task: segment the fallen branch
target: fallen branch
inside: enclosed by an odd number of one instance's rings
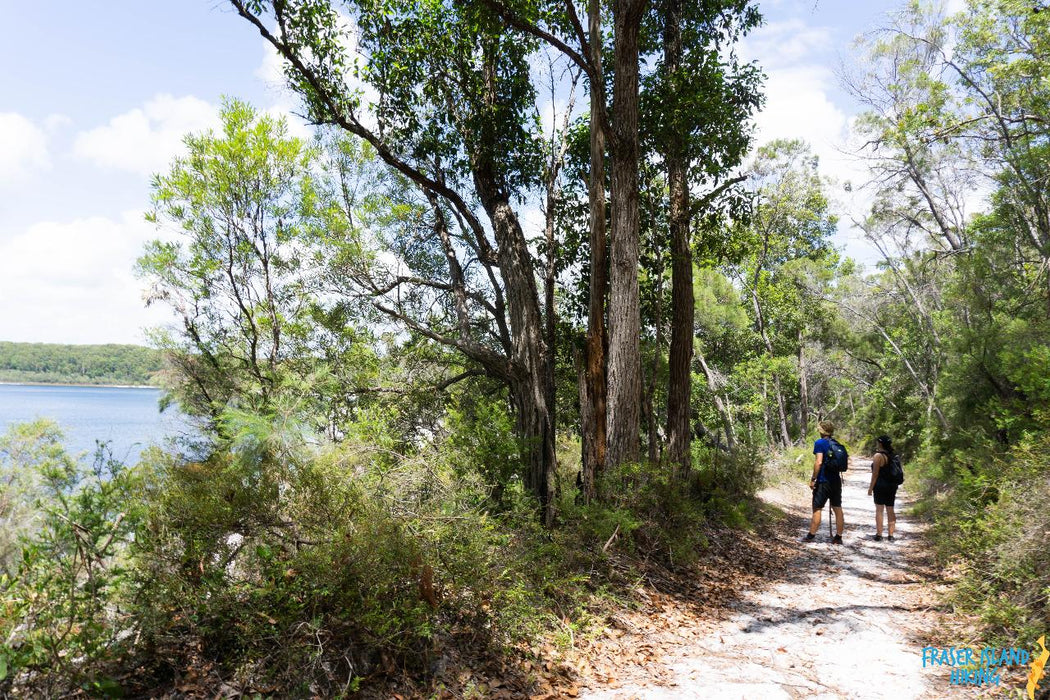
[[[605,553],[616,537],[619,531],[619,524],[618,522],[614,531],[601,550]]]

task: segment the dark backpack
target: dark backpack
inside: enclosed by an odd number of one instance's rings
[[[891,483],[897,485],[902,485],[905,479],[903,468],[900,459],[900,458],[896,453],[890,459],[888,465],[887,480]]]
[[[839,443],[832,438],[828,438],[829,446],[824,455],[822,466],[829,472],[843,472],[848,470],[848,454],[845,448]]]

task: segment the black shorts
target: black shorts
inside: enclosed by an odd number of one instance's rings
[[[816,484],[816,486],[813,491],[812,503],[813,511],[817,511],[822,509],[829,499],[833,508],[840,508],[842,505],[842,487],[841,482],[836,483],[826,482],[821,482]]]
[[[874,502],[877,505],[894,507],[895,498],[898,486],[894,484],[887,484],[877,480],[873,490]]]

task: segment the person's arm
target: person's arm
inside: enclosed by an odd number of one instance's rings
[[[867,495],[872,495],[874,486],[876,482],[880,470],[886,461],[886,457],[881,453],[876,453],[873,459],[872,466],[872,474]]]
[[[811,488],[815,488],[816,481],[818,477],[823,459],[824,455],[823,453],[817,453],[815,457],[815,462],[813,471],[810,483]]]

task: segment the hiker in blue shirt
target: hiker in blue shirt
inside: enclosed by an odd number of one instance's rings
[[[804,541],[813,541],[820,526],[823,506],[830,500],[835,517],[837,533],[832,540],[832,544],[842,544],[842,535],[844,528],[844,520],[841,501],[842,493],[841,475],[839,469],[826,469],[824,462],[826,456],[832,448],[834,441],[832,437],[835,427],[831,421],[821,421],[818,426],[821,438],[815,441],[813,450],[815,461],[810,486],[812,490],[812,518],[808,534],[804,537]]]

